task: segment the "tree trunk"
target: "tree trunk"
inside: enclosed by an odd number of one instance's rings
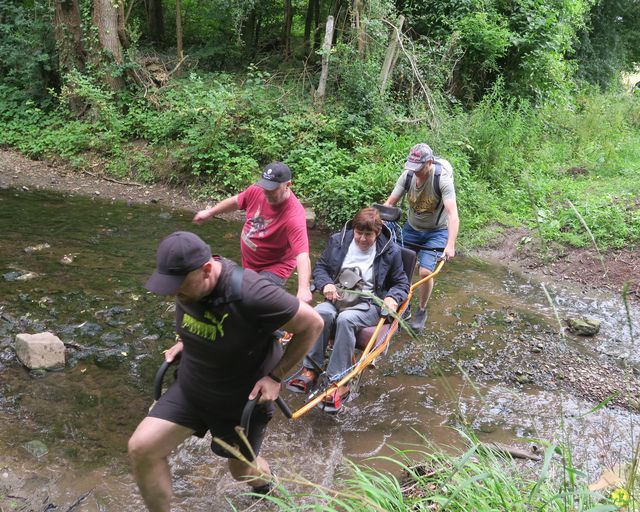
[[[313,0],[314,6],[313,5],[314,19],[314,50],[320,47],[321,32],[320,31],[320,0]]]
[[[121,44],[124,49],[128,49],[130,47],[130,43],[126,34],[126,19],[125,12],[124,8],[125,4],[124,0],[120,0],[117,4],[117,14],[118,32],[118,36],[120,40]]]
[[[284,0],[284,18],[283,37],[284,59],[287,60],[290,55],[290,45],[291,29],[293,13],[292,4],[291,0]]]
[[[322,54],[322,65],[321,74],[317,91],[314,99],[317,107],[319,107],[323,104],[326,88],[326,84],[328,76],[328,71],[329,57],[332,45],[334,26],[334,19],[332,15],[327,18],[325,37]]]
[[[387,49],[384,62],[380,73],[379,86],[381,91],[384,91],[389,77],[397,60],[398,48],[398,43],[405,17],[401,15],[398,21],[398,26],[393,28],[391,33],[389,45]]]
[[[79,7],[78,0],[55,0],[55,9],[54,28],[59,60],[59,66],[62,73],[68,72],[74,69],[84,71],[86,60],[86,55],[82,40],[82,25]]]
[[[121,89],[124,85],[124,80],[120,75],[114,76],[114,65],[119,66],[123,64],[123,46],[119,35],[122,22],[119,21],[119,13],[120,9],[119,5],[111,0],[94,0],[93,11],[93,22],[97,29],[100,45],[106,57],[101,59],[101,63],[104,68],[104,78],[106,82],[112,89],[116,90]]]
[[[305,19],[304,40],[304,53],[305,57],[308,56],[312,49],[311,40],[311,29],[313,22],[313,17],[314,13],[313,6],[314,0],[308,0],[307,10]]]
[[[60,74],[62,75],[75,69],[81,72],[85,70],[87,56],[82,41],[82,25],[78,0],[55,0],[54,30],[58,52]],[[86,103],[74,93],[70,84],[67,98],[71,111],[78,116],[82,114],[86,107]]]
[[[256,23],[256,11],[255,7],[251,9],[243,27],[243,39],[245,46],[247,55],[255,55],[255,45]]]
[[[363,22],[364,0],[354,0],[353,11],[354,9],[353,20],[354,28],[357,34],[357,42],[359,59],[364,61],[365,57],[366,37],[365,26],[365,22]]]
[[[184,58],[183,45],[182,17],[181,10],[181,0],[176,0],[176,35],[177,57],[180,62]]]
[[[164,37],[164,30],[163,13],[162,0],[146,0],[147,21],[150,39],[155,43],[161,43]]]
[[[336,0],[333,7],[334,27],[334,42],[338,41],[342,41],[343,36],[344,32],[345,24],[348,18],[348,7],[343,0]]]

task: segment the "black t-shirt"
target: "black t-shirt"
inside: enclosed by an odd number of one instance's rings
[[[214,306],[212,302],[221,297],[228,297],[232,292],[231,280],[235,263],[221,258],[222,270],[213,293],[198,302],[187,304],[176,300],[176,331],[185,342],[177,380],[188,398],[204,406],[235,406],[246,401],[249,393],[256,381],[265,374],[261,369],[273,342],[273,331],[289,321],[296,313],[299,307],[299,300],[251,270],[243,269],[241,300]]]

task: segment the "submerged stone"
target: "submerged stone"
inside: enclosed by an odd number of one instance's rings
[[[601,323],[599,320],[593,318],[587,317],[578,319],[576,318],[569,318],[565,320],[567,324],[570,332],[577,335],[586,336],[593,336],[599,332]]]
[[[12,271],[7,273],[3,274],[3,278],[7,281],[11,282],[17,280],[17,278],[21,275],[23,275],[19,272],[16,271]]]
[[[37,440],[33,440],[24,444],[23,448],[34,457],[39,458],[47,454],[49,450],[47,446],[41,441]]]
[[[93,337],[95,336],[103,330],[101,326],[97,324],[89,322],[84,322],[74,328],[79,330],[81,335]]]
[[[122,363],[126,361],[127,357],[127,352],[121,349],[113,349],[99,352],[94,355],[94,361],[97,366],[104,369],[115,369],[119,367]]]

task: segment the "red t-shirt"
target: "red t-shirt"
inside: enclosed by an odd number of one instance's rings
[[[306,227],[306,218],[304,208],[292,191],[287,200],[277,205],[272,205],[268,203],[262,188],[256,185],[252,185],[238,195],[238,208],[246,211],[246,220],[241,233],[241,250],[243,267],[259,272],[267,271],[285,279],[289,277],[296,264],[296,258],[300,253],[309,252],[309,246]]]

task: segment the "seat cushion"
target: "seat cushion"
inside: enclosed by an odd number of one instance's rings
[[[364,350],[368,342],[373,334],[375,330],[376,326],[372,326],[361,329],[357,334],[356,337],[356,348],[360,350]],[[388,323],[383,325],[379,332],[375,343],[373,348],[377,347],[381,343],[383,342],[390,328],[391,324]]]

